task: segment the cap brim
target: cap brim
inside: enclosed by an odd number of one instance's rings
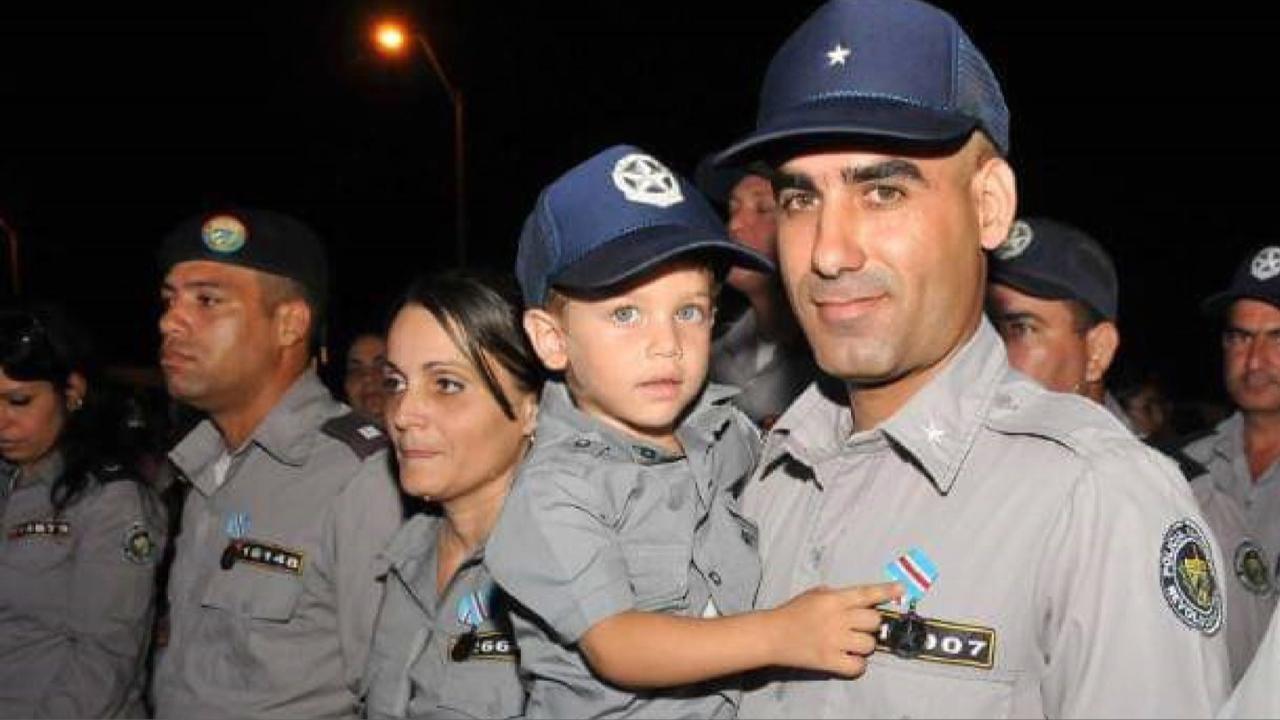
[[[685,255],[698,255],[711,256],[715,261],[765,272],[775,272],[773,264],[762,255],[728,240],[715,237],[710,233],[702,234],[687,227],[658,226],[638,230],[597,249],[567,267],[551,280],[550,286],[574,292],[591,293],[616,287],[645,275],[664,263]]]
[[[1005,272],[993,267],[990,273],[989,282],[1008,286],[1018,291],[1037,298],[1053,300],[1073,300],[1083,304],[1105,320],[1114,322],[1116,318],[1116,311],[1101,307],[1081,296],[1076,291],[1052,278],[1030,273],[1017,273]]]
[[[979,125],[973,118],[900,103],[868,98],[851,98],[844,101],[825,100],[800,106],[770,118],[766,125],[718,154],[713,162],[717,165],[742,163],[761,158],[775,158],[778,153],[799,146],[817,145],[861,139],[874,142],[926,147],[947,145],[965,140]]]
[[[1202,315],[1210,317],[1220,317],[1236,300],[1247,299],[1260,301],[1280,308],[1280,297],[1270,297],[1264,294],[1237,290],[1227,290],[1210,296],[1201,303],[1200,308]]]

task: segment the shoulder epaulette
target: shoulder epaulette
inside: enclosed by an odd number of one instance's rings
[[[374,423],[353,411],[326,421],[321,427],[323,433],[338,440],[352,449],[359,459],[363,460],[388,446],[389,441],[385,432]]]

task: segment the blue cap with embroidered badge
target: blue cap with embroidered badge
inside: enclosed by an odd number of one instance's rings
[[[720,154],[717,163],[739,163],[783,147],[863,138],[911,145],[936,146],[965,140],[974,129],[985,133],[1003,156],[1010,152],[1009,113],[998,82],[986,60],[955,19],[942,10],[916,0],[832,0],[823,5],[792,34],[771,60],[761,89],[756,130]]]
[[[1064,223],[1044,218],[1024,218],[1014,222],[1005,241],[991,253],[990,280],[1038,298],[1078,301],[1097,313],[1101,318],[1115,322],[1118,311],[1118,279],[1114,264],[1105,249],[1094,239],[1079,229]]]
[[[1205,299],[1200,307],[1204,315],[1215,316],[1221,315],[1238,299],[1255,299],[1280,308],[1280,244],[1271,244],[1254,250],[1238,265],[1230,285],[1224,290]]]
[[[633,146],[617,144],[573,168],[542,190],[520,236],[515,270],[525,303],[533,308],[544,304],[552,287],[587,293],[611,289],[640,277],[672,259],[692,253],[707,253],[719,261],[769,272],[774,269],[770,260],[729,240],[722,221],[699,191],[653,156]]]

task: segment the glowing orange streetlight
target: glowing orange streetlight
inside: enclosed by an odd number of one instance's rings
[[[405,43],[405,32],[403,26],[394,21],[383,21],[376,25],[374,32],[374,42],[382,50],[391,54],[397,54],[402,51]]]
[[[399,55],[410,37],[417,42],[435,73],[443,85],[453,104],[454,115],[455,223],[456,242],[455,253],[457,264],[464,267],[466,261],[465,165],[464,118],[464,102],[460,89],[450,81],[426,36],[419,32],[407,30],[403,23],[393,20],[384,20],[374,25],[373,37],[376,47],[383,53],[389,55]]]

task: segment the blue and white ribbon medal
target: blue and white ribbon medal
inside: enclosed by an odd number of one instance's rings
[[[920,548],[914,548],[886,565],[885,571],[890,580],[900,583],[907,590],[903,599],[908,607],[913,609],[917,604],[930,590],[938,577],[938,568]]]

